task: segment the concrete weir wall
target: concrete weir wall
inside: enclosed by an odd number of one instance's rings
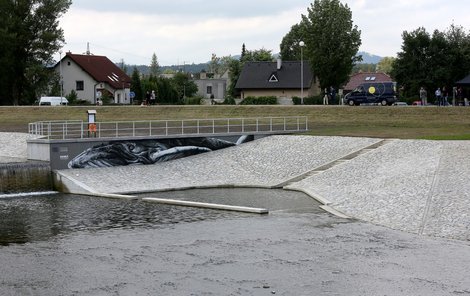
[[[47,191],[53,189],[52,178],[52,174],[50,164],[46,162],[25,162],[23,163],[12,163],[0,164],[0,193],[6,194],[11,193],[43,191]]]

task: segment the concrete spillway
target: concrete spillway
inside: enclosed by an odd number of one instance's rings
[[[21,192],[47,191],[52,189],[52,175],[49,163],[43,162],[26,162],[24,163],[7,163],[0,164],[0,194],[16,193]]]

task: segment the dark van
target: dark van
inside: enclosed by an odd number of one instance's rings
[[[350,106],[358,105],[363,104],[374,104],[372,103],[380,104],[384,106],[391,105],[397,101],[396,88],[396,82],[370,82],[368,83],[364,83],[360,85],[354,90],[346,95],[344,98],[344,103]]]

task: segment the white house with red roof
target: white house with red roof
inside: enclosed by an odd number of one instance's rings
[[[72,91],[76,92],[78,99],[87,101],[94,104],[96,103],[98,98],[106,95],[112,98],[115,104],[131,104],[130,91],[131,78],[115,64],[105,56],[101,56],[89,54],[73,54],[68,51],[61,61],[54,66],[54,70],[62,76],[63,84],[63,96],[69,95]]]

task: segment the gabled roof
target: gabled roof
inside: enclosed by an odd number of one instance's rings
[[[246,62],[242,70],[236,85],[236,89],[301,89],[301,61],[283,61],[280,69],[277,69],[278,62]],[[311,86],[313,78],[313,74],[311,70],[310,65],[307,61],[303,61],[303,80],[303,86],[306,90]]]
[[[469,75],[464,78],[456,82],[456,85],[470,85],[470,75]]]
[[[122,89],[124,85],[124,87],[128,88],[131,82],[131,78],[115,64],[105,56],[73,54],[69,52],[67,52],[64,58],[68,57],[72,60],[87,73],[94,79],[98,82],[108,83],[110,85],[115,89]]]
[[[384,73],[380,72],[365,72],[361,73],[357,73],[351,76],[349,81],[344,88],[344,90],[349,91],[356,89],[360,84],[370,82],[393,82],[392,78],[388,75]]]

